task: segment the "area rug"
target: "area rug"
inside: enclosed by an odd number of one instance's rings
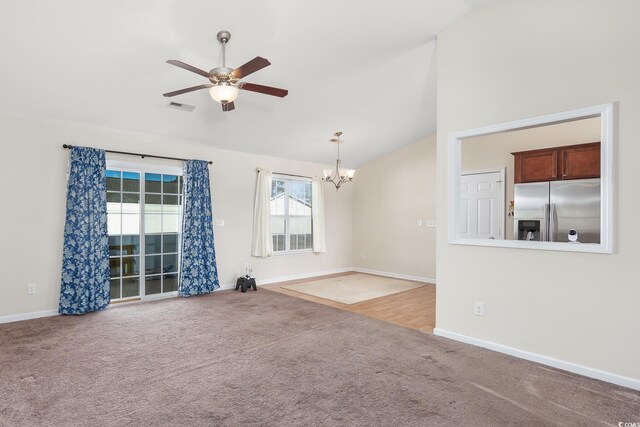
[[[421,283],[366,274],[358,273],[354,274],[282,286],[280,287],[313,296],[346,304],[353,304],[425,286]]]

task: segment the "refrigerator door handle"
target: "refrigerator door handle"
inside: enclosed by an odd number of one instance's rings
[[[550,204],[549,207],[550,207],[549,212],[549,241],[553,242],[556,241],[557,228],[556,213],[556,209],[555,204]]]
[[[543,241],[549,241],[549,204],[545,204],[544,207],[544,217],[541,232],[540,240]]]

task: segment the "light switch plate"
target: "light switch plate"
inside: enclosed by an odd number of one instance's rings
[[[217,219],[216,222],[216,226],[219,227],[224,227],[225,225],[225,220],[223,219]]]

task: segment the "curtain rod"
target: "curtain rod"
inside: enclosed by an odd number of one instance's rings
[[[300,175],[291,174],[278,172],[272,172],[272,174],[279,175],[294,177],[310,179],[313,179],[313,177]],[[257,171],[258,172],[259,172],[264,169],[262,169],[258,168]]]
[[[103,150],[108,153],[129,155],[136,156],[143,158],[147,157],[154,158],[173,160],[185,161],[190,159],[180,158],[154,155],[128,152],[109,150]],[[75,146],[68,144],[63,144],[63,148],[70,149]],[[208,161],[208,164],[212,164],[212,161]]]

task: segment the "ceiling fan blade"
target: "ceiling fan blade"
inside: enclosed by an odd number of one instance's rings
[[[227,103],[221,104],[222,106],[222,110],[225,111],[231,111],[235,109],[235,107],[234,102],[229,102]]]
[[[192,66],[183,62],[176,60],[167,60],[166,62],[170,64],[184,69],[190,71],[208,78],[212,77],[213,76],[209,73],[205,71]]]
[[[208,84],[202,84],[204,85],[200,85],[187,88],[163,94],[164,97],[171,97],[182,94],[198,90],[209,88],[214,85]]]
[[[288,90],[267,86],[250,83],[241,83],[239,86],[241,89],[256,92],[279,97],[284,97],[288,95]]]
[[[266,59],[258,56],[239,67],[230,73],[233,77],[237,79],[241,79],[248,75],[268,66],[272,64]]]

